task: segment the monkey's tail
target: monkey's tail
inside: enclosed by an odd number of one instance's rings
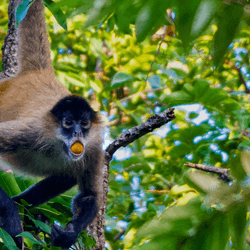
[[[20,74],[30,71],[35,71],[40,70],[51,69],[52,71],[52,66],[50,56],[50,45],[46,29],[45,18],[43,14],[44,7],[42,0],[36,0],[29,9],[25,17],[21,22],[18,28],[18,39],[19,61],[19,70]]]

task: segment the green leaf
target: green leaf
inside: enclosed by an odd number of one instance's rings
[[[36,226],[37,227],[41,228],[41,230],[49,234],[51,233],[51,229],[48,225],[43,222],[38,220],[32,219],[33,222]]]
[[[30,206],[31,206],[31,205],[27,203],[24,199],[22,199],[20,200],[20,204],[22,204],[22,205],[27,207]]]
[[[244,148],[245,147],[250,148],[250,143],[249,139],[243,139],[243,141],[239,144],[238,145],[239,148],[243,147]]]
[[[15,23],[16,21],[17,28],[20,23],[25,17],[27,13],[27,12],[30,7],[34,2],[34,0],[33,1],[27,0],[23,0],[17,7],[15,12],[16,18]]]
[[[75,7],[77,8],[76,12],[75,13],[77,12],[78,14],[87,13],[88,10],[92,7],[93,7],[93,2],[95,1],[87,1],[71,0],[62,0],[59,2],[53,3],[56,9],[57,8],[64,6],[71,7]],[[44,1],[48,1],[48,3],[52,2],[50,1],[52,0],[42,0]],[[78,12],[78,10],[81,10],[81,12]]]
[[[101,81],[96,80],[94,81],[90,80],[90,85],[93,90],[97,93],[100,93],[102,91],[103,87],[103,85]]]
[[[13,174],[8,173],[3,171],[0,171],[0,180],[1,186],[7,194],[11,197],[17,195],[21,193],[21,191],[19,187]]]
[[[94,238],[92,237],[94,236],[89,236],[86,230],[84,230],[80,233],[80,237],[81,237],[84,244],[84,247],[87,249],[85,250],[90,250],[93,248],[91,247],[96,247],[96,242]]]
[[[230,156],[228,162],[228,166],[230,169],[231,174],[239,181],[245,178],[246,177],[246,173],[244,168],[243,167],[241,163],[241,153],[240,151],[236,151],[236,153],[232,156]]]
[[[214,40],[214,62],[215,66],[219,66],[222,63],[224,55],[226,52],[228,47],[234,38],[236,32],[243,14],[243,7],[245,7],[241,4],[232,3],[229,5],[225,5],[225,7],[221,14],[220,20],[218,24],[218,29],[215,35]]]
[[[204,237],[210,233],[206,230],[202,230],[203,235],[197,239],[197,236],[193,237],[201,227],[204,222],[208,222],[205,228],[207,228],[209,224],[212,224],[216,214],[213,209],[209,211],[201,207],[202,200],[200,196],[199,198],[194,199],[184,206],[177,206],[175,205],[170,207],[164,211],[159,218],[155,218],[145,224],[140,228],[138,230],[135,237],[138,244],[143,238],[143,240],[148,238],[149,242],[143,244],[140,249],[166,249],[173,250],[180,249],[180,244],[183,249],[191,249],[189,250],[198,249],[203,249],[201,246],[204,241]],[[186,239],[192,240],[188,244],[186,248],[182,247],[186,245]],[[198,245],[196,244],[199,239],[202,242]],[[189,248],[187,248],[193,246],[198,246],[200,247]],[[175,236],[178,238],[171,238]]]
[[[228,92],[227,94],[223,89],[219,88],[210,88],[210,90],[209,88],[201,99],[201,102],[207,105],[214,106],[224,100],[228,98],[229,98]]]
[[[221,183],[221,181],[216,177],[205,174],[198,171],[194,171],[194,172],[189,171],[187,172],[186,172],[184,177],[187,182],[188,185],[192,187],[198,191],[203,193],[207,193],[217,188],[218,188]]]
[[[57,211],[64,214],[66,216],[71,217],[72,215],[71,211],[70,210],[67,205],[68,205],[68,203],[62,199],[60,202],[60,200],[57,202],[53,202],[55,203],[51,204],[51,207],[55,209]]]
[[[182,90],[180,91],[176,91],[166,96],[163,100],[163,102],[171,105],[172,106],[189,102],[193,102],[194,100],[194,98],[190,95],[189,94]]]
[[[118,73],[116,73],[113,77],[111,83],[111,89],[116,89],[121,87],[124,86],[125,83],[130,81],[132,80],[132,76],[128,74],[120,72]]]
[[[46,204],[44,204],[38,207],[36,207],[36,213],[40,213],[45,215],[46,216],[50,218],[53,218],[59,220],[63,218],[64,217],[60,215],[62,214],[52,208]],[[50,202],[51,204],[51,201]]]
[[[154,30],[159,27],[160,23],[161,25],[165,19],[166,11],[166,9],[170,8],[172,5],[172,1],[160,0],[156,0],[158,1],[148,1],[138,14],[135,24],[135,28],[137,40],[138,42],[142,42],[151,31]]]
[[[236,101],[232,99],[229,98],[224,100],[220,103],[223,105],[223,109],[229,113],[230,112],[234,112],[241,109],[241,108],[240,104]]]
[[[122,1],[118,8],[115,12],[115,17],[116,23],[120,31],[124,33],[125,34],[129,34],[131,33],[130,26],[130,21],[133,16],[133,12],[135,11],[135,8],[133,8],[133,4],[132,4],[131,0],[125,0],[127,1]],[[130,13],[129,15],[127,14]]]
[[[177,69],[177,70],[174,68],[168,69],[168,68],[164,70],[163,71],[169,79],[173,79],[174,81],[178,81],[183,78],[183,74],[180,75],[179,72],[181,71]]]
[[[65,74],[65,81],[66,79],[69,83],[74,85],[75,86],[83,87],[86,85],[83,83],[83,79],[76,74],[74,73],[69,72],[66,76]]]
[[[116,1],[100,0],[91,1],[93,2],[92,8],[88,12],[88,19],[86,23],[84,24],[85,26],[86,27],[91,25],[100,24],[101,21],[105,21],[115,10],[115,8],[123,1]],[[88,2],[90,2],[89,0]]]
[[[205,240],[204,248],[201,249],[208,250],[212,250],[225,249],[225,247],[229,239],[228,226],[228,221],[227,214],[225,213],[219,213],[219,214],[218,218],[217,215],[213,221],[211,221],[211,225],[209,229],[210,229]]]
[[[28,239],[33,243],[38,245],[42,245],[41,246],[44,244],[35,239],[33,235],[31,233],[27,232],[23,232],[17,235],[20,236],[24,237]]]
[[[50,11],[54,16],[61,27],[64,28],[67,32],[67,25],[66,18],[64,14],[60,8],[56,6],[52,0],[43,0],[45,5]]]
[[[176,246],[177,246],[179,241],[179,237],[177,236],[168,236],[168,237],[160,235],[162,236],[158,237],[157,237],[152,240],[141,245],[138,249],[139,250],[155,250],[160,249],[169,250],[173,250],[177,249]]]
[[[231,209],[228,214],[229,218],[230,226],[230,234],[232,238],[231,239],[233,244],[233,248],[236,249],[245,249],[246,243],[245,245],[246,239],[246,235],[247,217],[247,207],[245,204],[241,204]]]
[[[190,83],[185,83],[183,87],[183,88],[188,94],[193,95],[195,94],[195,90],[193,86],[194,85],[188,84]]]
[[[22,192],[32,185],[36,184],[40,179],[38,178],[36,178],[32,176],[32,178],[30,175],[29,179],[26,175],[25,177],[19,176],[20,177],[16,177],[15,179],[19,188],[20,188],[21,192]]]
[[[157,75],[153,75],[155,76],[151,76],[148,80],[150,84],[153,89],[158,88],[162,87],[161,86],[160,81],[160,77]]]
[[[218,2],[217,0],[204,0],[203,2],[202,0],[195,14],[195,16],[192,25],[190,35],[191,39],[194,39],[200,36],[201,34],[207,27],[216,11],[217,10]]]
[[[6,249],[13,250],[19,250],[19,249],[16,245],[13,239],[5,230],[0,227],[0,237],[3,241],[4,245],[8,248]]]
[[[191,31],[194,19],[198,8],[201,2],[201,0],[179,0],[177,1],[178,9],[178,16],[176,22],[176,27],[178,32],[178,36],[182,41],[184,47],[187,47],[191,40]]]
[[[207,81],[203,80],[197,80],[199,81],[195,82],[194,86],[195,90],[195,98],[196,100],[200,100],[202,97],[206,92],[209,88],[210,84]]]
[[[194,119],[198,117],[200,115],[195,112],[190,112],[189,115],[189,119]]]
[[[107,22],[107,26],[110,32],[111,31],[114,29],[115,23],[115,18],[113,14],[108,20]]]
[[[182,144],[178,146],[173,147],[169,152],[170,153],[172,157],[185,157],[185,155],[189,153],[192,149],[192,146],[191,148],[190,143],[188,143],[182,142]]]
[[[226,213],[218,212],[214,212],[212,216],[208,219],[204,219],[202,224],[198,229],[195,236],[190,239],[189,241],[189,245],[193,245],[193,248],[183,248],[192,250],[194,249],[215,250],[220,249],[225,250],[229,248],[225,248],[227,243],[229,242],[228,225],[228,220],[227,215]]]
[[[241,156],[241,162],[244,169],[247,174],[249,174],[250,172],[250,150],[246,149],[242,151]]]

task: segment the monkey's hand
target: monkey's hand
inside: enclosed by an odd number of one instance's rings
[[[52,228],[51,232],[52,242],[53,246],[55,246],[63,248],[68,248],[74,244],[76,242],[78,235],[79,232],[76,231],[72,223],[69,222],[65,228],[65,229],[56,225],[53,225]]]
[[[89,223],[91,223],[95,216],[97,212],[96,201],[96,197],[92,195],[86,196],[83,195],[85,194],[79,193],[74,199],[72,210],[73,210],[73,219],[66,225],[65,230],[61,227],[54,225],[53,225],[51,233],[52,241],[53,239],[53,244],[54,246],[58,246],[64,248],[68,248],[76,242],[78,235],[82,230],[86,228]]]

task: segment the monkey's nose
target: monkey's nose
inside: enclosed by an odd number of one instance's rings
[[[78,134],[82,133],[81,132],[81,126],[79,124],[75,124],[75,128],[73,129],[75,129],[75,133]]]

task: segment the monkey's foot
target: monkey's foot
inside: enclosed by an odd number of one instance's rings
[[[68,248],[74,244],[75,244],[76,240],[77,240],[78,234],[74,229],[72,224],[69,223],[66,227],[65,229],[56,225],[53,225],[52,228],[51,233],[52,241],[52,245],[55,246],[63,248]]]

